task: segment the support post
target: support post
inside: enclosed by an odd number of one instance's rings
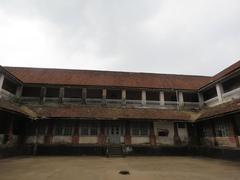
[[[82,104],[86,104],[87,92],[87,88],[83,88],[82,91]]]
[[[125,145],[131,145],[131,140],[130,129],[130,125],[129,121],[126,121],[125,124],[125,132],[124,141]]]
[[[59,91],[59,103],[62,104],[63,103],[64,95],[64,88],[62,86]]]
[[[142,90],[142,96],[141,100],[142,106],[146,106],[146,91],[144,90]]]
[[[42,87],[41,89],[40,96],[40,104],[44,104],[45,102],[46,91],[46,87]]]
[[[11,116],[10,121],[8,133],[8,143],[6,144],[13,144],[13,134],[14,122],[14,118],[12,117]]]
[[[4,80],[4,74],[0,74],[0,99],[2,97],[1,93]]]
[[[122,91],[122,105],[126,105],[126,90],[124,88]]]
[[[73,134],[72,143],[75,144],[79,144],[79,124],[77,120],[76,120],[74,124],[73,130]]]
[[[236,122],[234,118],[231,119],[231,124],[233,135],[235,139],[236,145],[236,147],[240,147],[240,144],[237,133],[237,126]]]
[[[164,91],[160,91],[160,95],[159,93],[160,99],[160,106],[165,106],[165,100],[164,95]]]
[[[38,143],[38,136],[39,132],[37,131],[39,131],[38,126],[38,122],[36,119],[36,125],[35,134],[36,138],[33,149],[33,155],[37,155]]]
[[[222,84],[218,83],[217,85],[216,83],[216,87],[217,95],[219,103],[222,103],[223,101],[223,93],[224,93],[223,89]]]
[[[104,145],[105,143],[106,145],[106,141],[105,128],[105,122],[101,121],[100,122],[100,132],[98,136],[98,144]]]
[[[178,103],[178,105],[180,109],[182,109],[184,105],[184,103],[183,92],[181,92],[177,91],[177,95],[178,99],[177,97]]]
[[[213,140],[214,146],[217,146],[216,133],[214,120],[211,120],[210,124],[212,129]]]
[[[174,122],[174,144],[177,145],[181,144],[181,140],[179,136],[177,122]]]
[[[204,101],[203,94],[202,93],[198,93],[199,105],[201,109],[204,105]]]
[[[106,97],[107,99],[107,89],[103,89],[102,92],[102,104],[105,105],[107,104]]]
[[[149,136],[150,140],[150,144],[152,145],[156,145],[156,136],[154,132],[154,122],[151,122],[150,125],[150,138]]]

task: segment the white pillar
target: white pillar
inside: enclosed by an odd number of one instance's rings
[[[125,105],[126,103],[126,90],[124,88],[122,91],[122,104]]]
[[[179,92],[177,93],[178,99],[178,103],[181,108],[182,106],[183,108],[184,104],[183,92]]]
[[[202,95],[202,93],[198,93],[199,105],[201,107],[203,107],[204,103],[203,93]]]
[[[222,96],[224,92],[223,93],[223,89],[222,84],[218,83],[217,85],[216,83],[216,89],[219,103],[220,101],[220,104],[223,100],[223,96]]]
[[[164,106],[165,104],[164,91],[160,91],[160,106]]]
[[[0,74],[0,98],[2,98],[2,94],[1,93],[4,80],[4,74]]]
[[[1,90],[3,85],[4,79],[4,74],[0,74],[0,92]]]
[[[142,96],[141,101],[142,99],[142,105],[145,106],[146,104],[146,91],[144,90],[142,90]]]
[[[108,103],[106,102],[107,96],[107,89],[103,89],[102,92],[102,103],[104,104]]]

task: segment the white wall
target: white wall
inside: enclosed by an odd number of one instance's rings
[[[189,140],[188,135],[187,126],[185,123],[185,128],[178,128],[178,133],[180,138],[183,144],[184,142],[184,144],[188,143],[188,138]]]
[[[53,136],[53,137],[52,143],[55,144],[53,143],[58,144],[67,144],[72,143],[72,136]]]
[[[154,122],[154,132],[156,136],[156,142],[157,144],[172,145],[174,144],[174,138],[173,140],[174,134],[174,127],[173,122],[165,121],[158,121]],[[168,136],[158,136],[158,131],[161,129],[167,129],[169,132]]]
[[[82,144],[80,143],[85,144],[94,144],[98,143],[98,136],[80,136],[79,139],[79,144]]]
[[[131,144],[149,144],[150,142],[149,136],[132,136],[131,139]]]

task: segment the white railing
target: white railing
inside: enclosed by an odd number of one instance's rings
[[[106,103],[108,104],[112,104],[119,105],[117,104],[121,105],[122,101],[121,99],[106,99]]]
[[[86,104],[100,104],[104,101],[100,98],[87,98],[86,100]]]
[[[138,105],[143,103],[142,102],[141,100],[140,100],[126,100],[126,104]]]
[[[153,105],[160,106],[160,101],[147,100],[146,103],[146,105]]]
[[[80,98],[63,98],[63,102],[82,102],[82,99]]]

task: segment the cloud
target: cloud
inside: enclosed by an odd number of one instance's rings
[[[185,0],[181,1],[173,0],[121,0],[70,0],[66,1],[60,0],[45,1],[33,0],[11,1],[1,0],[0,5],[0,64],[4,65],[66,68],[132,71],[167,73],[194,74],[212,75],[239,59],[240,55],[240,2],[236,0],[205,0],[197,1]]]

